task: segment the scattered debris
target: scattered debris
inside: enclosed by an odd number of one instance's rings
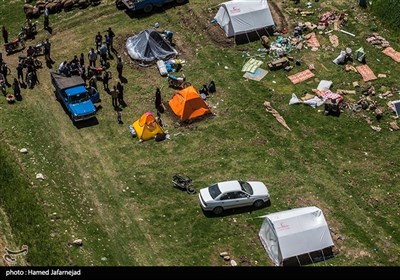
[[[83,243],[82,239],[77,239],[75,240],[74,240],[68,244],[72,245],[77,246],[82,246],[83,244]]]
[[[231,266],[237,266],[237,262],[235,260],[231,260],[230,262]]]
[[[291,130],[286,123],[286,122],[282,116],[271,106],[270,102],[266,101],[265,101],[263,105],[265,106],[267,111],[273,115],[278,121],[279,122],[286,128],[290,131],[292,131]]]
[[[24,154],[28,153],[28,152],[27,148],[22,148],[21,147],[20,152]]]
[[[225,252],[221,252],[220,255],[222,257],[227,256],[230,254],[228,252],[224,251]]]
[[[356,35],[347,31],[340,29],[339,31],[345,34],[355,37]]]
[[[37,173],[36,175],[36,179],[44,180],[44,175],[41,173]]]

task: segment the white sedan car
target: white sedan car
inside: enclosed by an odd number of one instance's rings
[[[233,181],[228,181],[217,183],[209,187],[201,189],[199,193],[199,198],[201,206],[204,211],[212,211],[218,215],[226,209],[253,205],[255,208],[259,208],[265,204],[269,199],[269,193],[265,183],[258,181],[245,181],[231,180]]]

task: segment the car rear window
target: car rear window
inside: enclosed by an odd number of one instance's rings
[[[215,184],[209,187],[209,192],[212,198],[215,199],[220,193],[221,195],[221,192],[217,184]]]

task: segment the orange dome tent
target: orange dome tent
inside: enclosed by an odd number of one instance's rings
[[[135,121],[132,125],[136,132],[137,136],[138,139],[141,140],[145,141],[150,139],[154,139],[155,136],[159,133],[164,133],[163,129],[162,129],[156,121],[152,113],[150,112],[145,112],[139,119]]]
[[[186,88],[181,90],[175,94],[169,102],[169,105],[174,113],[178,116],[181,121],[184,121],[192,119],[211,113],[211,112],[207,105],[193,86],[190,86]]]

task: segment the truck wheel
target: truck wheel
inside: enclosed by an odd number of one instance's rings
[[[150,13],[153,9],[153,5],[151,4],[146,4],[143,9],[145,13]]]

